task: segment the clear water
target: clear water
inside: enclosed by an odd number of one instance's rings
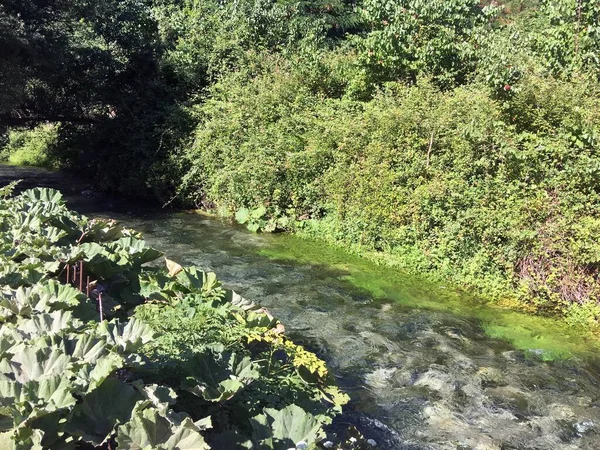
[[[289,334],[325,359],[353,400],[337,424],[338,430],[351,423],[379,442],[379,449],[600,449],[600,366],[597,359],[599,344],[593,337],[583,337],[555,321],[487,306],[450,290],[368,262],[322,244],[283,235],[252,234],[225,221],[192,213],[161,211],[122,200],[80,194],[86,190],[85,183],[65,175],[33,169],[0,167],[0,185],[17,178],[25,178],[24,188],[35,184],[57,187],[65,193],[72,207],[86,214],[116,217],[144,233],[149,241],[172,259],[213,271],[229,287],[269,308],[285,325]]]

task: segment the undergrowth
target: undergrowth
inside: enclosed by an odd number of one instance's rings
[[[213,92],[213,97],[203,108],[204,121],[198,130],[194,146],[186,152],[191,167],[182,185],[182,194],[223,208],[251,229],[297,231],[366,252],[379,252],[411,272],[448,281],[493,301],[515,300],[542,314],[563,314],[573,323],[595,323],[597,316],[599,264],[597,238],[600,199],[596,174],[600,129],[598,83],[585,77],[565,83],[531,75],[505,101],[470,85],[445,92],[423,79],[415,87],[391,82],[369,103],[346,98],[328,99],[306,89],[300,76],[289,66],[287,71],[268,73],[241,86],[237,81],[224,80]]]
[[[105,449],[124,448],[184,450],[253,448],[262,449],[317,448],[326,436],[325,428],[349,398],[337,388],[323,361],[286,337],[284,326],[259,306],[222,287],[214,274],[166,260],[165,268],[144,265],[162,256],[160,252],[147,246],[139,233],[123,227],[113,220],[89,219],[67,209],[58,190],[32,189],[10,198],[11,184],[0,191],[0,378],[0,447],[4,449]],[[368,443],[354,440],[351,448],[367,448]],[[336,448],[350,448],[343,441]]]

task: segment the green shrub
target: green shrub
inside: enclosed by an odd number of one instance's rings
[[[488,299],[515,296],[543,311],[560,312],[574,302],[600,300],[594,283],[598,276],[594,235],[600,192],[596,174],[600,98],[595,81],[583,77],[568,82],[532,75],[523,76],[516,90],[503,100],[476,84],[442,92],[424,79],[414,87],[391,82],[368,103],[345,98],[329,98],[309,89],[293,68],[241,82],[233,77],[219,83],[202,109],[203,122],[198,128],[194,145],[187,153],[190,169],[184,180],[185,196],[204,198],[233,212],[247,211],[242,222],[252,221],[250,211],[262,211],[254,228],[275,229],[279,218],[286,218],[286,228],[295,226],[318,237],[406,257],[405,268],[431,274],[477,290]],[[309,218],[311,226],[301,226]]]
[[[75,449],[133,448],[174,449],[247,448],[284,449],[302,442],[312,450],[325,435],[324,428],[349,399],[338,390],[323,361],[285,337],[283,326],[261,307],[220,286],[214,274],[166,260],[166,268],[144,266],[162,255],[147,245],[136,232],[107,219],[89,219],[66,209],[60,193],[49,189],[33,189],[8,199],[14,184],[0,191],[0,245],[4,250],[0,255],[0,415],[2,419],[0,446],[4,449],[38,448]]]
[[[48,153],[49,148],[56,143],[59,125],[55,124],[42,124],[30,130],[13,129],[8,132],[8,138],[5,146],[0,153],[3,160],[15,165],[32,166],[53,167],[57,164],[52,159]]]
[[[427,75],[432,77],[438,85],[447,88],[464,83],[474,68],[477,55],[475,33],[482,31],[490,19],[492,9],[482,7],[478,0],[430,0],[426,2],[415,0],[400,0],[393,2],[377,0],[364,0],[359,9],[369,31],[354,38],[361,62],[377,81],[400,80],[415,80],[417,76]]]

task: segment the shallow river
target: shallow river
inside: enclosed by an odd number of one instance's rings
[[[174,260],[216,272],[225,285],[270,309],[284,323],[289,334],[325,359],[353,400],[337,424],[338,430],[351,423],[377,442],[380,449],[600,449],[600,364],[597,359],[599,344],[577,336],[575,332],[554,321],[489,307],[443,286],[431,284],[390,269],[380,267],[322,244],[283,235],[253,234],[226,221],[183,212],[164,211],[94,195],[84,183],[66,175],[39,170],[0,166],[0,185],[22,177],[22,186],[43,185],[61,189],[72,207],[90,216],[112,216],[143,232],[149,242]]]

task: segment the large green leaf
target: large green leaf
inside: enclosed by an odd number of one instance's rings
[[[36,285],[35,291],[40,297],[40,305],[36,309],[39,311],[46,311],[61,309],[75,309],[87,303],[87,309],[91,310],[92,306],[88,303],[88,299],[82,292],[70,285],[61,283],[55,280],[49,280],[41,284]],[[80,314],[84,310],[78,310]]]
[[[147,399],[159,410],[165,414],[169,406],[175,404],[177,396],[175,392],[171,387],[161,386],[154,384],[143,386],[141,384],[141,380],[133,383],[143,396]]]
[[[29,381],[23,384],[17,381],[7,380],[0,381],[0,401],[1,431],[8,431],[16,427],[26,426],[36,428],[33,422],[44,423],[46,428],[43,433],[57,433],[57,419],[56,412],[75,405],[76,400],[72,394],[70,380],[66,377],[57,375],[44,378],[38,381]],[[56,420],[41,420],[50,415],[54,416]]]
[[[118,431],[117,440],[119,447],[135,450],[201,450],[210,449],[197,428],[189,418],[179,425],[174,425],[166,418],[160,415],[154,407],[144,408],[136,408],[132,419],[127,423],[119,427]]]
[[[266,213],[267,211],[265,206],[263,205],[261,205],[255,209],[251,211],[251,215],[253,219],[259,219],[263,217]]]
[[[191,292],[202,292],[206,293],[216,288],[220,287],[220,285],[215,274],[211,272],[204,272],[195,267],[188,267],[179,272],[176,279],[186,288]]]
[[[40,445],[43,450],[74,450],[79,447],[79,438],[64,433],[62,424],[67,410],[57,410],[48,414],[27,421],[28,428],[37,429],[41,435]]]
[[[273,318],[273,316],[263,310],[259,310],[257,311],[249,311],[244,319],[245,324],[249,328],[273,328],[277,324],[277,320]]]
[[[147,246],[146,242],[140,239],[133,237],[125,237],[107,245],[108,248],[115,252],[121,251],[125,251],[128,256],[132,264],[139,265],[152,261],[153,261],[162,256],[162,252]]]
[[[82,437],[82,439],[97,446],[103,443],[110,435],[116,425],[124,423],[130,419],[133,408],[142,397],[133,387],[114,378],[108,378],[94,390],[84,396],[82,402],[75,406],[70,420],[65,426],[65,431],[73,435]]]
[[[21,399],[22,383],[15,382],[15,381],[7,377],[0,377],[0,405],[5,407],[12,406]]]
[[[153,408],[147,408],[142,410],[136,410],[131,420],[125,424],[120,426],[118,430],[117,440],[118,446],[132,450],[143,450],[158,449],[160,444],[164,443],[170,438],[172,433],[169,421],[159,415],[157,411]]]
[[[100,324],[97,331],[102,335],[106,337],[108,343],[126,352],[135,352],[143,345],[150,341],[155,337],[155,333],[151,326],[135,318],[132,318],[125,323],[120,323],[113,321],[109,322],[105,321]]]
[[[163,446],[164,450],[199,450],[210,449],[210,448],[199,431],[198,427],[194,424],[190,418],[186,418],[180,425],[172,428],[172,434]]]
[[[123,230],[122,226],[112,219],[94,218],[96,219],[89,220],[86,225],[84,231],[83,241],[108,242],[121,238],[123,235]]]
[[[108,279],[118,274],[123,270],[114,259],[118,259],[105,248],[97,243],[93,242],[81,244],[77,249],[83,256],[83,260],[85,263],[85,269],[95,276],[103,280]],[[77,254],[73,257],[78,258],[80,254]]]
[[[205,353],[196,355],[184,364],[184,368],[189,375],[182,383],[182,388],[208,401],[219,402],[230,398],[247,385],[260,377],[257,365],[248,357],[242,357],[235,353],[226,352],[222,345],[207,349]]]
[[[22,239],[33,231],[39,230],[43,221],[44,217],[37,211],[28,210],[30,211],[22,211],[16,212],[13,218],[13,228],[14,238],[18,239]]]
[[[83,254],[85,261],[90,262],[96,257],[100,255],[106,257],[107,253],[106,249],[101,245],[95,242],[87,242],[81,244],[73,249],[73,253],[71,256],[72,258],[77,259]]]
[[[250,211],[246,208],[242,208],[237,211],[235,216],[236,220],[238,223],[243,224],[247,223],[250,218]]]
[[[91,370],[87,370],[89,366],[84,367],[82,373],[81,370],[78,374],[80,378],[89,382],[88,391],[86,392],[90,392],[93,390],[117,370],[123,367],[125,362],[124,357],[114,352],[112,352],[101,358]]]
[[[143,274],[140,278],[140,287],[139,294],[143,297],[149,300],[153,300],[168,301],[170,297],[175,296],[175,282],[168,276],[162,273],[153,273],[149,274]]]
[[[49,411],[56,409],[66,408],[75,404],[76,400],[71,393],[72,385],[69,379],[62,374],[49,377],[43,378],[38,381],[31,381],[26,384],[25,389],[31,402],[42,400],[48,405],[44,408]]]
[[[87,363],[94,363],[98,361],[100,357],[105,355],[107,351],[106,348],[107,345],[105,340],[101,339],[91,332],[83,334],[81,333],[73,335],[69,335],[64,341],[66,353],[74,358],[84,361]]]
[[[322,428],[325,418],[320,416],[315,416],[305,411],[299,406],[292,404],[280,410],[267,408],[264,415],[260,415],[254,418],[252,424],[256,431],[262,430],[266,427],[272,429],[272,435],[275,440],[274,448],[279,449],[286,449],[290,447],[295,447],[298,443],[303,442],[309,445],[313,444],[324,438],[325,434]]]
[[[57,190],[49,188],[35,188],[24,191],[21,196],[35,202],[45,202],[61,204],[63,203],[63,198],[61,193]]]
[[[31,316],[32,313],[39,301],[39,296],[32,294],[32,288],[19,287],[16,291],[11,290],[0,293],[0,316],[5,320],[13,316]]]
[[[22,334],[12,327],[4,326],[0,328],[0,359],[3,359],[7,357],[6,353],[10,351],[16,343],[21,341],[22,338]],[[13,354],[15,352],[10,352]]]
[[[259,308],[255,303],[251,301],[246,299],[232,290],[227,290],[224,297],[225,301],[229,302],[234,306],[240,308],[244,310],[251,310]]]
[[[73,318],[73,314],[69,311],[55,311],[49,314],[38,314],[29,319],[22,321],[19,327],[21,331],[28,333],[31,338],[49,334],[55,334],[76,329],[82,326],[82,322]]]
[[[49,226],[42,229],[40,235],[50,244],[56,243],[64,237],[65,237],[69,234],[64,230],[53,226]]]
[[[9,363],[16,380],[23,383],[28,381],[61,374],[67,370],[70,366],[71,358],[58,349],[54,348],[46,348],[26,347],[21,351],[14,355]]]

